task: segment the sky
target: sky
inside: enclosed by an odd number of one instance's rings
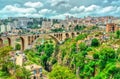
[[[78,17],[91,16],[120,16],[120,0],[0,0],[0,18],[17,17],[42,17],[58,19],[64,19],[66,15]]]

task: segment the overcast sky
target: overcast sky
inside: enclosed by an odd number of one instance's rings
[[[120,0],[0,0],[0,18],[15,17],[22,17],[20,16],[28,17],[41,17],[54,18],[58,19],[60,18],[62,19],[67,15],[78,17],[91,16],[110,16],[108,15],[115,16],[120,16]]]

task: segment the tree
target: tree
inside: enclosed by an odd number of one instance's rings
[[[52,44],[46,44],[44,50],[45,54],[49,57],[51,56],[54,51],[54,45]]]
[[[116,33],[116,37],[119,38],[120,38],[120,30],[117,30]]]
[[[85,27],[83,24],[82,26],[76,25],[74,29],[75,31],[79,31],[84,29]]]
[[[12,49],[12,47],[6,46],[8,47],[4,47],[0,48],[0,64],[2,64],[6,62],[7,62],[9,54],[9,53]]]
[[[86,44],[83,42],[79,44],[79,48],[81,51],[85,51],[87,48]]]
[[[57,65],[56,67],[56,64],[53,68],[52,72],[50,72],[49,77],[49,79],[76,79],[75,75],[73,74],[71,70],[70,70],[66,67],[61,66]]]
[[[21,49],[21,45],[17,43],[15,46],[15,50],[20,50]]]
[[[86,34],[79,34],[81,35],[77,36],[75,40],[76,40],[76,41],[85,39],[87,36]]]
[[[40,57],[41,63],[41,65],[45,67],[47,62],[48,57],[45,55],[44,55]]]
[[[18,67],[16,70],[15,76],[16,74],[17,79],[30,79],[30,75],[31,75],[30,71],[25,69],[26,68],[22,68]]]
[[[94,38],[93,40],[92,38],[91,46],[96,47],[100,45],[100,43],[98,39]]]
[[[9,65],[11,64],[9,63],[8,62],[9,58],[9,52],[13,49],[11,47],[8,46],[0,48],[0,76],[2,71],[2,76],[6,76],[9,74],[8,71],[9,73],[8,68],[8,63]]]
[[[76,52],[76,47],[77,49],[76,44],[77,43],[73,43],[71,47],[71,52]]]

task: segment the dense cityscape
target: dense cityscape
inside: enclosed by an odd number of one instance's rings
[[[11,1],[0,0],[1,5],[0,6],[0,79],[120,79],[120,17],[119,15],[120,9],[119,5],[120,1],[118,0],[114,1],[110,1],[106,0],[101,1],[95,0],[97,1],[87,0],[89,1],[77,0],[73,1],[67,0],[60,0],[56,1],[56,0],[47,1],[39,0],[41,1],[34,0],[30,0],[28,3],[27,0],[23,1],[9,0]]]
[[[118,17],[109,16],[101,17],[92,17],[90,16],[82,18],[79,18],[71,16],[66,16],[65,20],[58,19],[54,19],[40,18],[35,18],[19,17],[14,18],[12,17],[7,18],[9,19],[4,19],[0,20],[0,33],[4,35],[5,34],[14,34],[12,35],[17,34],[15,35],[20,34],[31,33],[35,34],[33,33],[43,33],[58,32],[76,31],[77,29],[78,31],[82,28],[79,28],[79,26],[97,26],[101,28],[105,28],[106,24],[109,23],[114,23],[118,25],[119,27],[120,23],[120,18]]]

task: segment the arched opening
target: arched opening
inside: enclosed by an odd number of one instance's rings
[[[39,35],[37,35],[37,38],[39,38]]]
[[[60,38],[61,36],[60,40],[62,40],[62,34],[60,34]]]
[[[72,38],[75,37],[75,34],[73,33],[71,34]]]
[[[32,44],[30,42],[30,36],[28,36],[28,45]]]
[[[65,34],[67,39],[68,37],[69,39],[69,34],[68,33]]]
[[[25,41],[23,37],[18,37],[15,39],[15,48],[16,50],[24,50],[25,49]],[[17,47],[16,47],[17,46]],[[16,48],[17,48],[17,49]]]
[[[53,35],[56,37],[56,34]]]
[[[46,40],[51,40],[49,41],[50,43],[52,39],[53,43],[58,44],[59,44],[59,42],[58,38],[57,38],[53,35],[48,35],[45,37],[40,37],[34,40],[34,41],[31,45],[33,48],[38,45],[42,44],[46,42]]]
[[[59,43],[58,39],[55,37],[51,35],[49,35],[56,43],[57,45]],[[58,34],[57,33],[57,35],[58,35]]]
[[[23,47],[25,47],[24,44],[25,46],[24,38],[22,37],[20,37],[21,41],[21,50],[22,50],[26,49]]]
[[[9,38],[7,38],[8,42],[8,46],[11,46],[11,39]]]
[[[77,32],[77,36],[78,35],[81,33]]]
[[[37,39],[37,36],[35,36],[35,39]]]
[[[32,35],[32,41],[31,39],[32,43],[34,41],[34,37]]]
[[[57,34],[56,36],[58,39],[59,35],[59,34]]]
[[[4,46],[3,45],[3,40],[4,39],[0,38],[0,47]]]
[[[58,39],[61,40],[61,34],[58,34]]]

